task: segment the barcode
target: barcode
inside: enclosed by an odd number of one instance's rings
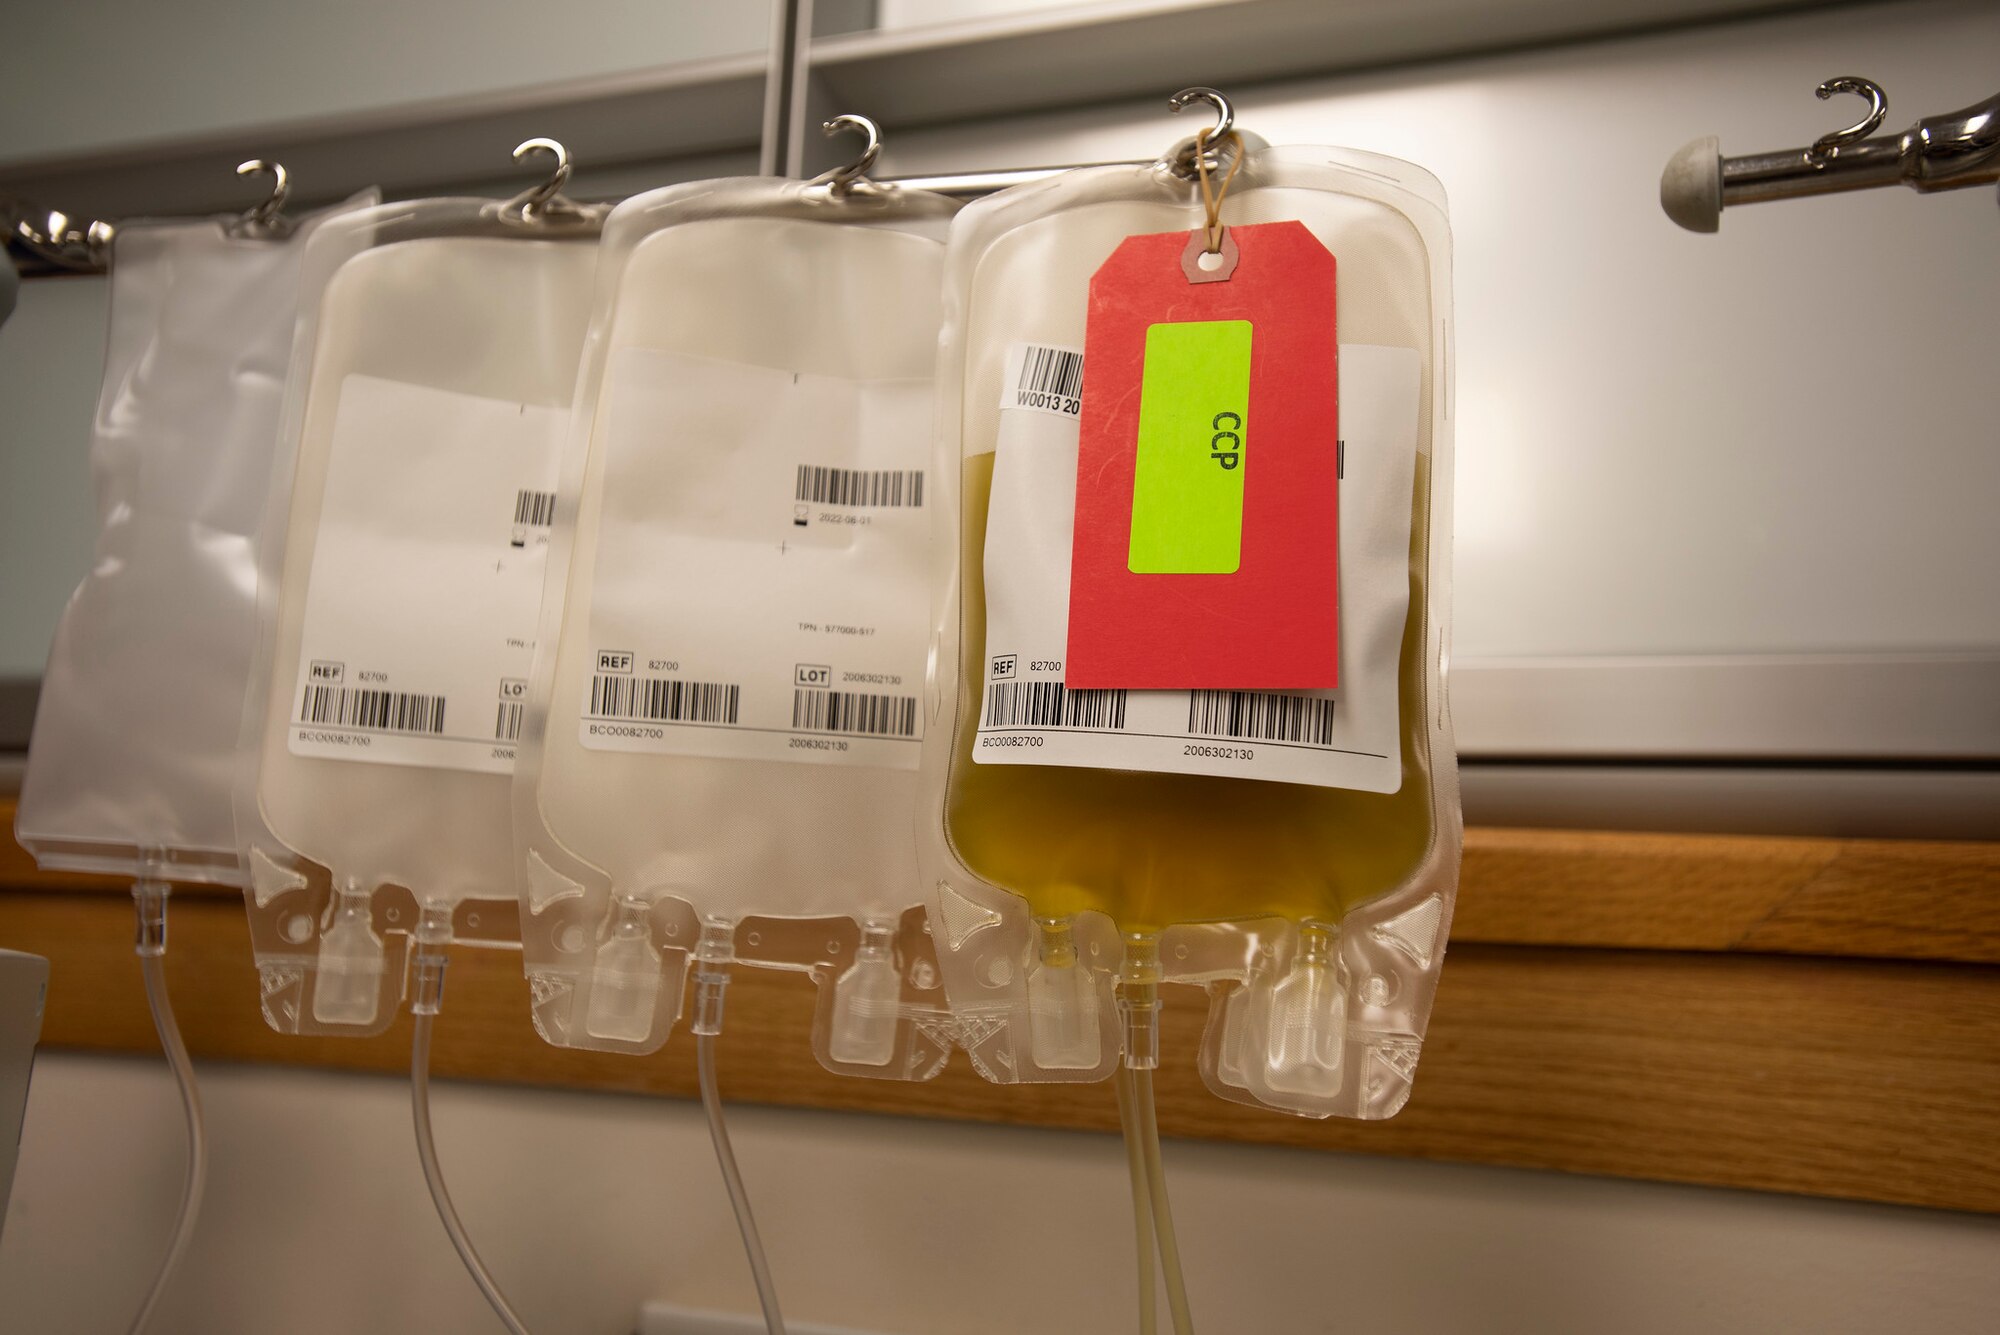
[[[444,730],[446,697],[442,696],[316,685],[306,686],[299,721],[304,723],[383,731],[441,734]]]
[[[519,703],[499,703],[494,738],[503,741],[518,741],[520,734],[523,715],[523,706]]]
[[[1051,410],[1074,416],[1080,412],[1081,352],[1050,347],[1030,346],[1025,348],[1021,368],[1015,389],[1015,406]]]
[[[1124,729],[1128,691],[1120,689],[1069,690],[1062,683],[1042,682],[989,684],[985,727],[1029,726],[1098,729]]]
[[[917,723],[916,697],[795,689],[792,725],[795,730],[852,733],[886,737],[914,737]]]
[[[859,507],[922,507],[924,495],[924,475],[922,470],[855,470],[801,464],[798,468],[796,499],[802,502]]]
[[[733,724],[737,722],[741,687],[735,684],[721,684],[657,678],[636,678],[598,675],[593,677],[589,710],[591,717],[637,719],[652,721]]]
[[[516,525],[546,527],[553,522],[556,497],[554,492],[524,489],[517,492],[517,502],[513,520]]]
[[[1191,691],[1188,730],[1191,735],[1219,736],[1329,746],[1334,742],[1336,699],[1260,692]]]

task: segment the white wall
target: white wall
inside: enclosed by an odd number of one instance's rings
[[[492,94],[527,86],[766,49],[771,25],[769,0],[569,0],[558,6],[528,0],[360,0],[250,3],[244,0],[69,0],[10,14],[0,52],[0,124],[8,130],[0,160],[28,159],[446,97]]]
[[[85,277],[24,282],[15,313],[0,330],[0,677],[40,677],[57,620],[70,593],[87,569],[96,525],[87,452],[104,352],[106,282]]]
[[[2000,1305],[2000,1224],[1990,1218],[1463,1166],[1176,1142],[1166,1150],[1199,1327],[1213,1335],[1392,1332],[1402,1335],[1733,1335],[1987,1332]],[[731,1114],[738,1150],[790,1316],[906,1335],[1062,1335],[1132,1328],[1130,1221],[1122,1151],[1106,1136],[742,1107]],[[497,1329],[436,1223],[411,1146],[405,1084],[393,1079],[219,1066],[204,1069],[215,1162],[201,1229],[156,1335],[471,1335]],[[462,1214],[495,1275],[538,1335],[623,1335],[648,1297],[748,1313],[755,1303],[697,1108],[672,1100],[445,1085],[435,1099],[440,1150]],[[10,1331],[86,1335],[122,1329],[162,1246],[180,1182],[180,1114],[160,1062],[45,1054],[34,1077],[12,1210],[0,1243],[0,1306]]]
[[[876,26],[884,30],[924,28],[949,23],[1018,15],[1028,11],[1056,10],[1079,7],[1075,0],[877,0]]]

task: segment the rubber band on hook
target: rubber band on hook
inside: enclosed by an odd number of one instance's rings
[[[1210,129],[1205,128],[1197,132],[1195,157],[1199,183],[1205,210],[1205,251],[1210,254],[1221,253],[1223,230],[1220,220],[1220,211],[1230,185],[1241,166],[1244,152],[1240,134],[1232,129],[1217,137],[1217,142],[1228,142],[1234,149],[1229,167],[1218,187],[1212,186],[1209,164]]]

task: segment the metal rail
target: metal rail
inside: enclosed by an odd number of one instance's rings
[[[1904,184],[1926,193],[2000,182],[2000,92],[1974,106],[1921,120],[1901,134],[1871,138],[1887,114],[1887,96],[1877,83],[1852,75],[1824,81],[1815,92],[1822,99],[1845,93],[1867,98],[1870,113],[1854,124],[1821,137],[1812,146],[1723,158],[1716,136],[1693,140],[1669,161],[1661,180],[1661,207],[1674,222],[1693,232],[1717,232],[1722,211],[1731,206]]]

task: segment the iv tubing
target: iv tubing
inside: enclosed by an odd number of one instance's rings
[[[696,1015],[694,1026],[700,1094],[718,1164],[736,1219],[769,1335],[785,1335],[785,1327],[775,1287],[725,1123],[716,1074],[715,1041],[722,1028],[729,962],[733,957],[733,932],[726,923],[705,923],[696,954]]]
[[[1139,1069],[1131,1072],[1133,1096],[1142,1130],[1141,1140],[1153,1220],[1167,1292],[1169,1310],[1175,1335],[1193,1335],[1193,1325],[1186,1292],[1177,1238],[1172,1220],[1161,1154],[1151,1070]]]
[[[419,1156],[436,1209],[453,1244],[470,1275],[511,1335],[530,1335],[475,1250],[453,1206],[438,1162],[432,1131],[429,1096],[429,1072],[433,1025],[441,1004],[445,958],[439,947],[423,942],[418,952],[418,998],[413,1006],[414,1024],[411,1076],[413,1118]]]
[[[168,1249],[146,1297],[129,1328],[130,1335],[137,1335],[145,1329],[190,1243],[204,1191],[207,1168],[207,1149],[204,1116],[193,1067],[170,1004],[164,971],[167,883],[148,876],[136,881],[133,889],[138,921],[136,946],[149,1007],[168,1063],[177,1081],[187,1125],[188,1155],[180,1209]]]
[[[1155,1244],[1151,1204],[1151,1192],[1132,1085],[1132,1072],[1121,1065],[1114,1078],[1131,1183],[1136,1245],[1140,1335],[1156,1335],[1157,1284],[1154,1264]]]
[[[702,1100],[717,1158],[741,1234],[769,1334],[784,1335],[785,1329],[770,1271],[725,1124],[717,1085],[714,1035],[698,1035],[697,1040],[697,1061]]]
[[[1117,990],[1125,1031],[1122,1077],[1129,1081],[1128,1095],[1133,1115],[1125,1120],[1129,1156],[1134,1140],[1144,1168],[1144,1191],[1134,1178],[1135,1209],[1149,1209],[1175,1335],[1193,1335],[1193,1326],[1162,1165],[1152,1074],[1158,1063],[1160,1003],[1158,985],[1161,977],[1158,934],[1138,932],[1127,934],[1125,963]],[[1142,1300],[1141,1315],[1144,1321],[1150,1302]]]

